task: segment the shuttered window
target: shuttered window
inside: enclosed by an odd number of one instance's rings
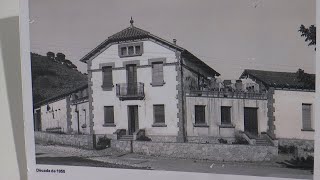
[[[113,124],[114,122],[114,107],[112,106],[105,106],[104,109],[104,120],[105,124]]]
[[[231,107],[223,106],[221,108],[221,124],[231,124],[231,110],[230,112]]]
[[[113,85],[112,71],[112,67],[111,66],[107,66],[102,68],[103,76],[103,87],[111,88]]]
[[[152,85],[156,86],[160,86],[164,84],[163,73],[163,62],[156,62],[152,63]]]
[[[205,106],[203,105],[195,105],[195,124],[204,124],[206,123],[205,118]]]
[[[153,106],[154,114],[154,123],[159,123],[164,124],[165,122],[165,112],[164,105],[155,105]]]
[[[312,120],[311,116],[312,117],[311,111],[312,107],[311,104],[302,104],[302,120],[303,130],[312,130],[312,125],[311,118]]]

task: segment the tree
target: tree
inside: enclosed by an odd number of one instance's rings
[[[52,52],[50,51],[46,53],[48,54],[47,55],[48,59],[53,60],[54,60],[55,56],[56,55]]]
[[[297,31],[300,32],[302,37],[305,37],[305,41],[310,43],[307,45],[309,46],[316,45],[316,26],[314,25],[312,25],[307,28],[303,25],[301,25],[299,30]],[[316,48],[315,49],[316,51]]]
[[[59,53],[56,54],[56,60],[59,62],[64,62],[65,60],[65,55],[64,54],[59,52]]]
[[[307,88],[314,89],[315,87],[315,76],[312,75],[304,72],[304,70],[300,69],[299,68],[297,72],[296,72],[298,80],[300,81],[298,82],[302,82],[305,88]]]

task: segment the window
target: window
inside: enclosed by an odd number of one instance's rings
[[[311,119],[312,115],[311,113],[312,105],[310,104],[302,104],[302,129],[305,130],[313,130],[312,127],[312,123],[311,121],[312,117]]]
[[[164,105],[155,105],[153,106],[154,116],[154,123],[157,124],[165,124],[165,112]]]
[[[106,88],[111,88],[113,87],[112,68],[111,66],[106,66],[102,68],[103,76],[103,84],[102,86]]]
[[[127,55],[127,47],[122,47],[121,50],[121,54],[122,56]]]
[[[152,63],[152,85],[155,86],[162,86],[164,84],[163,73],[163,62],[156,62]]]
[[[118,46],[119,50],[119,57],[124,57],[137,56],[142,55],[143,51],[143,43],[141,42],[134,42],[136,43],[121,44]]]
[[[135,46],[135,52],[136,54],[140,54],[141,50],[140,52],[141,47],[139,46]]]
[[[227,124],[231,124],[231,110],[230,112],[231,107],[223,106],[221,108],[221,123],[222,125]]]
[[[114,124],[114,107],[112,106],[105,106],[104,109],[104,123],[107,124]]]
[[[129,46],[128,49],[128,55],[133,55],[134,53],[134,47],[133,46]]]
[[[205,106],[203,105],[195,105],[195,124],[206,124],[205,119]]]

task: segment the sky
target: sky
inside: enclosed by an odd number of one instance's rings
[[[130,25],[129,20],[132,15],[135,26],[150,32],[155,35],[167,40],[177,39],[177,44],[191,52],[221,74],[221,78],[232,79],[239,78],[244,69],[254,69],[276,71],[295,72],[300,68],[309,73],[315,73],[315,52],[314,47],[308,46],[298,31],[300,25],[309,26],[316,23],[316,13],[315,0],[191,0],[71,0],[29,0],[31,51],[44,55],[49,51],[65,53],[67,59],[71,60],[81,72],[86,72],[87,65],[78,61],[85,55],[108,37]]]

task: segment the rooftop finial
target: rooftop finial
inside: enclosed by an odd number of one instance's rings
[[[131,19],[130,22],[132,28],[133,26],[134,21],[133,20],[131,15]]]

